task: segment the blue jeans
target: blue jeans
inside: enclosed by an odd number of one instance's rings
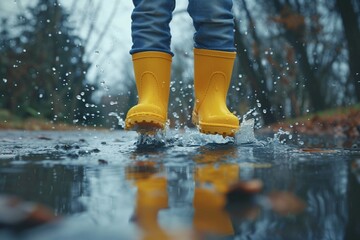
[[[194,27],[196,31],[194,35],[194,48],[204,49],[226,51],[235,51],[234,42],[234,26],[232,10],[233,0],[189,0],[188,8],[188,12],[192,18]],[[173,55],[170,48],[171,37],[169,24],[172,18],[172,13],[175,7],[175,0],[132,0],[135,7],[132,14],[132,38],[133,44],[130,54],[146,51],[159,51],[168,53]]]

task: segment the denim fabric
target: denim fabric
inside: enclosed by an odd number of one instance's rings
[[[232,0],[189,0],[188,11],[193,20],[193,23],[196,31],[194,35],[195,48],[215,50],[230,51],[235,51],[234,42],[234,21],[232,12],[232,8],[233,4]]]
[[[193,23],[196,31],[194,35],[194,48],[235,52],[234,41],[234,28],[233,15],[231,10],[233,5],[232,0],[189,0],[188,11],[193,20]],[[175,5],[175,0],[133,0],[134,8],[132,15],[132,38],[133,44],[130,54],[145,51],[159,51],[168,53],[173,55],[170,48],[171,37],[169,25]]]
[[[175,5],[175,0],[133,0],[134,6],[135,6],[131,17],[132,19],[132,36],[133,44],[132,48],[130,52],[132,54],[137,52],[148,51],[159,51],[166,52],[172,54],[170,49],[170,45],[171,37],[169,24],[172,18],[172,13],[174,9]]]

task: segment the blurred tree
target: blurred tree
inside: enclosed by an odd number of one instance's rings
[[[251,108],[257,105],[259,109],[265,124],[271,123],[276,119],[282,119],[288,117],[295,117],[306,113],[353,102],[354,94],[351,90],[351,85],[346,79],[346,66],[347,52],[344,44],[341,25],[338,24],[340,20],[335,10],[335,0],[325,2],[306,0],[276,0],[261,2],[254,2],[243,0],[235,2],[235,38],[239,59],[238,70],[251,87],[252,97]],[[242,87],[247,88],[246,84]]]
[[[9,67],[9,60],[12,49],[10,42],[9,29],[8,20],[4,18],[0,20],[0,30],[1,28],[0,35],[0,91],[1,95],[0,100],[0,108],[6,108],[6,103],[5,98],[9,93],[7,87],[8,78],[7,80],[6,75]]]
[[[260,110],[265,124],[270,124],[275,122],[276,118],[272,110],[271,103],[269,97],[269,92],[268,88],[266,84],[266,78],[264,68],[263,68],[261,56],[259,55],[257,51],[261,44],[255,29],[254,23],[245,1],[242,1],[242,8],[245,12],[249,22],[250,26],[250,30],[253,40],[253,46],[255,50],[253,55],[254,59],[252,59],[247,50],[247,48],[244,42],[244,36],[241,35],[239,21],[235,18],[235,39],[237,52],[239,59],[240,68],[242,70],[252,89],[254,97],[257,106]]]
[[[22,15],[18,16],[16,27],[17,35],[11,40],[15,46],[10,50],[12,54],[7,60],[5,78],[9,80],[7,84],[8,92],[3,99],[4,105],[12,112],[22,117],[42,115],[44,117],[55,121],[59,119],[68,122],[79,121],[90,123],[98,114],[91,99],[92,93],[96,90],[96,86],[86,84],[86,74],[91,64],[82,60],[85,50],[79,37],[74,34],[74,30],[69,20],[69,16],[57,0],[39,0],[35,7],[30,7]]]
[[[307,50],[306,32],[305,17],[299,12],[300,8],[300,1],[294,1],[293,5],[288,1],[272,0],[273,4],[276,10],[277,16],[272,19],[283,26],[284,34],[285,37],[294,48],[296,53],[299,60],[300,67],[305,78],[305,86],[308,92],[311,105],[314,109],[316,111],[322,110],[326,108],[325,98],[325,94],[322,90],[321,83],[315,72],[315,68],[310,62]]]
[[[355,12],[355,9],[353,5],[351,0],[336,0],[337,7],[341,17],[343,25],[345,37],[346,37],[349,57],[349,61],[350,75],[353,81],[356,96],[358,101],[360,102],[360,42],[360,33],[359,20],[360,14]]]
[[[262,67],[258,68],[261,64],[258,59],[254,61],[252,61],[249,55],[246,50],[246,47],[243,41],[243,38],[240,33],[239,26],[236,22],[235,27],[236,25],[235,37],[237,52],[239,59],[240,69],[242,69],[244,74],[250,85],[253,91],[254,99],[255,99],[262,114],[263,118],[265,124],[270,124],[276,121],[275,117],[272,112],[271,107],[271,103],[268,96],[268,90],[266,85],[264,73]]]

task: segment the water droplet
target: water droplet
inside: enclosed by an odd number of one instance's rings
[[[174,118],[178,119],[179,117],[179,115],[175,112],[172,113],[172,114]]]
[[[6,83],[7,83],[8,80],[4,78],[3,77],[3,82]]]
[[[41,92],[39,95],[39,98],[43,98],[43,94]]]
[[[125,126],[125,121],[115,112],[111,112],[107,115],[110,116],[112,116],[117,118],[118,122],[118,125],[124,128]]]

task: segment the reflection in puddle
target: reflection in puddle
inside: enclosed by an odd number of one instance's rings
[[[200,147],[192,159],[195,164],[189,171],[192,175],[189,179],[193,182],[189,185],[194,195],[188,200],[194,210],[188,216],[187,221],[192,222],[191,226],[176,235],[160,224],[161,220],[159,216],[161,212],[173,207],[169,205],[168,176],[170,169],[166,170],[160,161],[136,161],[126,168],[126,179],[131,182],[137,187],[136,204],[132,218],[133,222],[137,224],[142,231],[144,239],[177,239],[186,236],[193,239],[204,239],[218,237],[228,237],[236,235],[234,224],[242,219],[254,221],[261,212],[261,208],[271,209],[284,215],[301,213],[305,206],[301,200],[289,193],[272,193],[268,195],[261,195],[262,183],[255,180],[244,182],[240,181],[240,164],[230,163],[225,160],[237,158],[237,148],[233,145]],[[247,163],[247,167],[258,166]],[[150,151],[148,158],[153,158]],[[272,167],[268,163],[265,167]],[[175,177],[177,181],[182,180]],[[261,168],[263,165],[258,164]]]
[[[36,141],[37,136],[32,133],[15,132],[6,136],[7,140],[1,147],[5,155],[0,160],[0,194],[9,194],[21,197],[26,201],[39,202],[53,209],[55,214],[64,217],[59,223],[29,231],[24,235],[26,239],[72,239],[76,238],[99,239],[224,239],[341,239],[345,236],[358,236],[359,218],[359,152],[336,149],[310,149],[304,146],[300,148],[274,144],[240,144],[227,141],[218,143],[216,139],[203,145],[196,141],[204,136],[183,136],[179,134],[177,139],[159,149],[139,148],[134,145],[137,136],[122,132],[104,133],[83,133],[81,137],[74,133],[57,135],[53,133],[41,133],[48,138],[45,145]],[[17,239],[5,228],[0,228],[0,239]],[[79,146],[79,148],[57,148],[60,140],[70,146]],[[14,142],[22,148],[13,148]],[[89,152],[81,156],[80,151]],[[78,153],[76,158],[69,156]]]

